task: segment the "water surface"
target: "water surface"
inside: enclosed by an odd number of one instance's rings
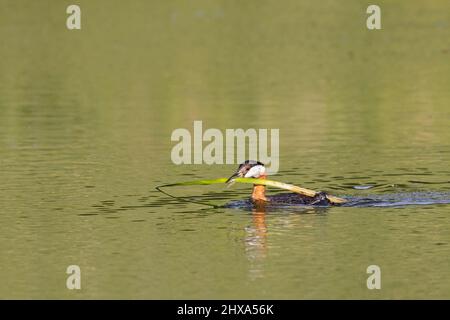
[[[444,202],[449,199],[450,109],[450,3],[446,1],[381,1],[383,30],[369,32],[365,27],[366,5],[358,1],[284,1],[280,2],[180,1],[161,2],[77,1],[82,9],[82,31],[68,31],[65,27],[65,4],[54,1],[0,1],[0,292],[2,298],[450,298],[450,206]],[[424,202],[378,207],[293,208],[264,214],[236,208],[213,208],[177,201],[155,191],[154,186],[186,180],[227,177],[236,169],[236,165],[208,165],[176,166],[170,161],[171,132],[178,127],[192,130],[193,120],[202,120],[205,128],[280,128],[280,170],[274,179],[338,195],[357,198],[408,199],[418,194]],[[245,199],[249,194],[249,186],[235,186],[229,190],[218,186],[178,188],[173,192],[221,203]],[[66,268],[75,263],[82,269],[82,291],[66,290]],[[382,290],[368,290],[366,268],[374,263],[382,269]]]

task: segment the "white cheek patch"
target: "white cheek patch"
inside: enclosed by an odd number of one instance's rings
[[[250,178],[259,178],[260,176],[265,174],[265,167],[261,165],[257,165],[253,167],[245,174],[245,176],[243,177]]]

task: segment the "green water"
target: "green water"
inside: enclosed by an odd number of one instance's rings
[[[237,165],[174,165],[170,158],[172,131],[178,127],[192,130],[193,120],[202,120],[205,128],[280,128],[280,170],[274,179],[344,196],[363,196],[418,192],[449,193],[450,113],[450,1],[377,1],[382,11],[382,30],[369,31],[366,27],[366,1],[130,1],[77,1],[82,11],[82,30],[66,30],[66,3],[59,1],[0,1],[0,298],[423,298],[450,298],[450,208],[448,204],[416,205],[380,208],[337,208],[259,213],[236,209],[216,209],[176,201],[153,190],[157,184],[229,176]],[[179,195],[197,195],[222,204],[249,196],[249,186],[237,185],[225,191],[221,186],[189,187],[172,190]],[[81,266],[81,291],[66,289],[66,267],[73,264]],[[373,264],[381,266],[382,290],[367,290],[367,267]],[[371,190],[355,190],[358,185],[375,185]]]

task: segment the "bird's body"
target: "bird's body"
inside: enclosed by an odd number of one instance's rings
[[[284,205],[295,204],[304,205],[327,206],[332,204],[328,199],[326,194],[323,192],[319,192],[312,196],[307,196],[296,193],[280,194],[270,196],[266,196],[265,191],[266,187],[263,185],[254,184],[251,199],[255,206],[263,206],[268,204],[273,205]],[[252,160],[247,160],[241,164],[236,172],[229,178],[227,182],[232,181],[234,177],[256,178],[261,179],[266,179],[267,175],[266,175],[264,166],[262,163]]]
[[[269,202],[273,205],[308,205],[323,206],[327,206],[331,205],[330,201],[325,197],[327,196],[322,197],[320,196],[324,194],[320,192],[319,196],[313,197],[304,196],[297,193],[282,193],[266,197]]]

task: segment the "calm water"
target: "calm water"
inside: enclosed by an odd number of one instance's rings
[[[368,31],[365,26],[365,4],[359,1],[286,1],[278,2],[188,1],[152,2],[144,1],[77,1],[82,10],[82,31],[68,31],[65,27],[65,4],[58,1],[0,1],[0,224],[0,298],[450,298],[450,205],[443,203],[450,199],[450,129],[450,1],[380,1],[383,31]],[[203,120],[205,128],[280,128],[280,170],[274,179],[343,196],[404,200],[408,205],[380,207],[346,207],[322,209],[293,208],[261,213],[236,208],[216,209],[176,201],[153,190],[156,185],[186,180],[230,176],[236,165],[216,165],[174,166],[170,160],[171,132],[178,127],[192,130],[193,120]],[[224,204],[248,197],[250,187],[234,185],[230,190],[217,186],[171,189],[177,195],[194,196]],[[82,291],[66,290],[66,268],[73,263],[82,267]],[[382,267],[382,290],[366,289],[366,267],[373,264]]]

